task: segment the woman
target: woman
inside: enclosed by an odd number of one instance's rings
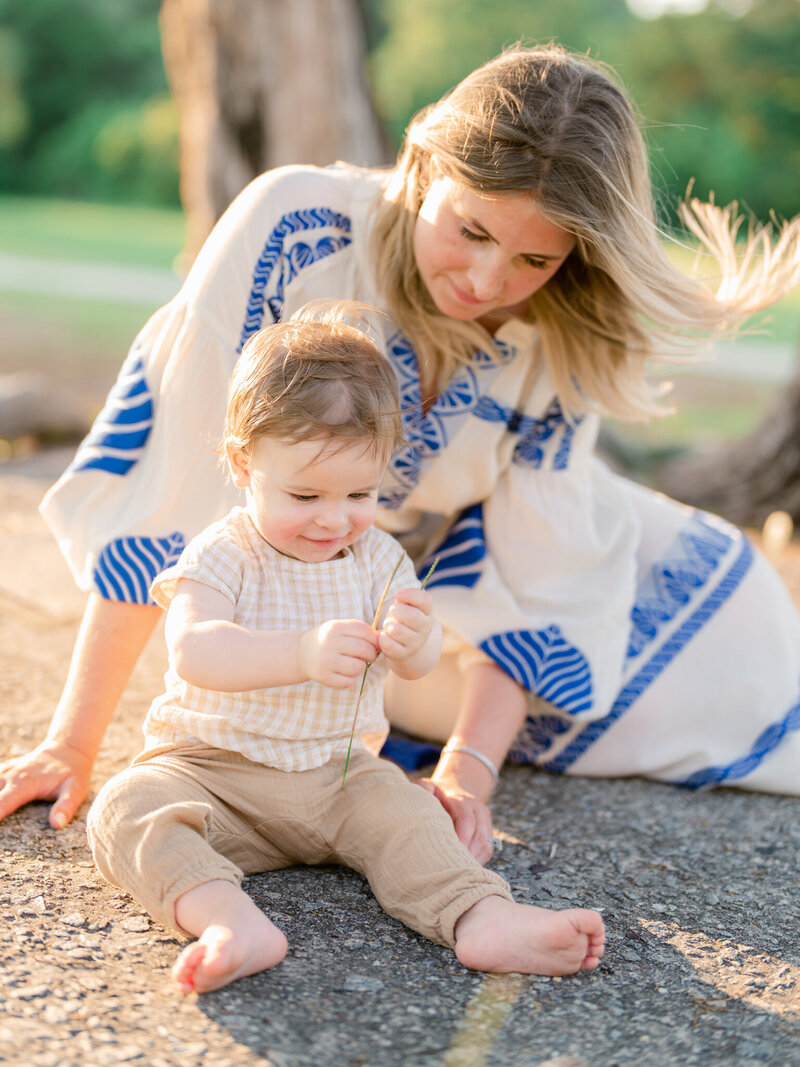
[[[591,456],[600,412],[642,419],[659,409],[642,373],[647,358],[683,356],[782,294],[798,276],[800,219],[786,226],[770,260],[740,272],[733,254],[734,216],[695,202],[683,217],[727,269],[717,295],[677,272],[664,257],[655,223],[645,151],[631,106],[606,69],[552,47],[512,50],[477,71],[412,123],[396,169],[388,175],[345,168],[287,167],[264,175],[241,194],[214,230],[177,298],[154,316],[137,339],[105,408],[67,471],[42,507],[89,601],[66,686],[46,742],[28,756],[3,765],[0,816],[33,798],[57,798],[49,821],[65,826],[87,794],[90,768],[118,697],[158,614],[146,596],[151,579],[177,557],[186,541],[237,502],[218,470],[212,448],[222,428],[226,383],[242,345],[255,330],[315,298],[355,298],[387,311],[374,332],[400,378],[408,443],[394,458],[381,493],[380,524],[398,536],[421,566],[435,552],[441,559],[430,588],[448,637],[447,654],[430,681],[397,686],[386,694],[394,723],[425,737],[451,739],[428,784],[454,818],[459,835],[482,861],[490,855],[489,793],[506,754],[558,771],[589,775],[642,775],[697,786],[721,783],[797,794],[800,622],[779,580],[733,527],[620,480]]]

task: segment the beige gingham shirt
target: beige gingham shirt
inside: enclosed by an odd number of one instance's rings
[[[218,590],[235,604],[234,621],[247,628],[269,630],[309,630],[328,620],[358,618],[371,624],[384,589],[398,559],[403,558],[384,603],[387,609],[399,588],[419,585],[411,562],[393,537],[372,527],[337,559],[311,564],[285,556],[270,546],[256,530],[245,508],[238,507],[189,542],[177,563],[156,578],[150,593],[161,607],[168,607],[180,578],[189,578]],[[315,768],[347,750],[361,679],[343,691],[316,682],[232,693],[217,692],[186,684],[170,666],[165,678],[166,692],[152,703],[144,725],[146,749],[196,741],[238,752],[251,759],[289,772]],[[355,744],[377,752],[389,731],[381,700],[387,666],[384,656],[378,658],[369,670],[361,699]]]

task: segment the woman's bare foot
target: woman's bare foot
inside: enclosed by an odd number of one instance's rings
[[[215,880],[196,887],[181,896],[175,904],[175,916],[180,927],[190,933],[199,934],[199,939],[182,951],[173,967],[172,974],[181,991],[203,993],[220,988],[240,978],[272,967],[284,959],[288,946],[285,936],[238,886],[221,880]]]
[[[516,903],[494,894],[480,900],[461,916],[456,925],[456,955],[464,966],[480,971],[511,972],[557,976],[597,967],[604,950],[605,936],[604,924],[598,912],[581,909],[554,911]]]

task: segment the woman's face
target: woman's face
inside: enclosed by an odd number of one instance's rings
[[[494,197],[479,195],[445,176],[437,173],[421,206],[414,231],[414,253],[422,280],[440,312],[451,318],[464,321],[477,320],[492,330],[511,314],[524,314],[531,295],[544,286],[557,271],[574,247],[575,240],[569,233],[543,218],[530,195],[523,193],[509,193]]]

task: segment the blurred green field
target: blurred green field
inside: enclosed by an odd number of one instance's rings
[[[185,225],[181,211],[157,208],[0,196],[0,254],[52,260],[171,271],[183,245]],[[58,370],[65,383],[80,382],[82,388],[90,388],[93,377],[98,378],[97,392],[101,395],[124,357],[136,333],[157,306],[150,300],[120,302],[98,298],[89,293],[82,298],[4,290],[0,283],[0,323],[5,341],[0,358],[0,372],[30,368]]]
[[[0,252],[33,257],[108,263],[130,266],[171,269],[182,247],[185,229],[184,217],[181,211],[135,205],[124,206],[61,200],[0,196]]]

